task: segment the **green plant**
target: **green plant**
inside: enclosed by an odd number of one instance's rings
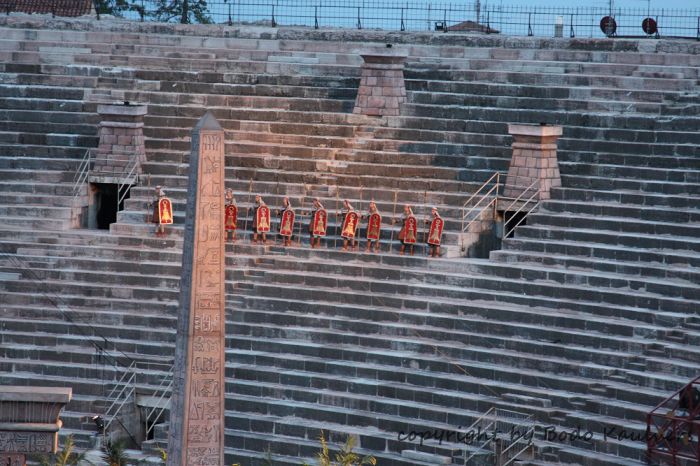
[[[320,436],[321,450],[317,455],[318,466],[357,466],[370,465],[375,466],[377,462],[375,457],[369,455],[362,457],[353,452],[355,445],[356,437],[351,435],[347,439],[340,451],[334,455],[334,462],[331,458],[327,442],[323,431],[322,430]]]
[[[104,445],[103,460],[110,466],[127,466],[132,460],[125,454],[125,443],[122,439],[115,442],[109,441]]]
[[[85,453],[76,453],[73,451],[75,447],[73,436],[69,435],[65,440],[63,448],[58,452],[47,455],[43,455],[37,459],[40,465],[41,466],[77,466],[82,462],[86,462]]]
[[[167,450],[163,449],[162,447],[158,446],[157,448],[160,454],[160,458],[164,464],[167,463]]]
[[[266,455],[263,464],[265,466],[274,466],[273,464],[273,460],[271,450],[269,446],[268,447],[266,451]]]

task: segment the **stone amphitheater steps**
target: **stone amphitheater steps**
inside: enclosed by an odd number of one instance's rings
[[[298,301],[291,301],[295,310],[284,316],[281,306],[259,311],[247,308],[239,320],[245,320],[244,325],[251,325],[257,335],[265,333],[259,326],[271,322],[284,322],[289,330],[288,335],[303,335],[301,328],[313,328],[311,341],[331,340],[335,342],[352,341],[349,336],[345,338],[322,335],[324,331],[359,332],[361,337],[370,339],[366,343],[387,351],[386,343],[381,341],[382,336],[391,336],[394,342],[405,340],[404,347],[431,352],[437,341],[441,341],[439,353],[454,356],[454,361],[473,361],[460,363],[460,367],[498,360],[485,354],[498,349],[502,358],[512,357],[511,364],[534,368],[536,360],[552,352],[560,353],[562,359],[552,359],[549,363],[561,365],[562,373],[577,374],[576,364],[590,364],[590,370],[606,375],[613,367],[623,373],[661,367],[667,363],[664,357],[651,355],[642,358],[636,355],[635,351],[658,350],[658,344],[651,344],[643,338],[615,337],[589,331],[584,336],[579,327],[567,329],[549,325],[543,326],[523,324],[519,332],[515,325],[496,330],[490,328],[500,325],[496,321],[469,316],[458,322],[453,315],[434,313],[427,315],[418,311],[397,315],[388,310],[359,307],[357,316],[343,304],[323,304],[323,313],[312,316],[305,314]],[[668,347],[686,352],[688,361],[694,358],[692,349],[669,340]],[[473,310],[460,308],[462,312],[480,313],[490,316],[503,305]],[[680,362],[671,371],[680,374],[692,373],[692,369]],[[671,333],[667,330],[648,328],[646,335]],[[285,335],[284,327],[276,328],[274,334]],[[697,340],[697,334],[693,334],[686,345],[692,344],[692,339]],[[590,347],[581,346],[581,341],[589,341]],[[364,316],[373,316],[376,321],[367,320]],[[465,351],[462,346],[468,342],[470,348]],[[485,337],[483,331],[489,331],[492,336]],[[262,301],[254,299],[248,302],[254,304]],[[597,324],[604,325],[604,320],[600,318]],[[627,367],[626,360],[635,360]]]
[[[384,396],[394,397],[399,396],[411,396],[411,401],[414,395],[409,394],[412,392],[403,390],[406,395],[399,395],[403,391],[398,387],[392,389],[391,385],[395,385],[402,380],[404,376],[399,374],[401,374],[408,369],[403,369],[401,373],[397,374],[393,368],[394,364],[390,364],[386,366],[388,379],[393,381],[390,386],[386,386],[386,382],[381,382],[380,388],[380,393],[384,394]],[[445,381],[448,385],[441,389],[441,392],[445,392],[445,396],[441,397],[442,401],[451,406],[455,406],[455,403],[449,401],[450,391],[448,390],[453,390],[458,387],[455,382],[466,377],[460,372],[457,373],[445,374]],[[447,414],[447,418],[442,418],[443,420],[447,419],[448,428],[453,428],[459,425],[464,425],[467,423],[465,419],[460,419],[458,415],[453,415]],[[338,369],[340,370],[340,374],[344,374],[349,373],[353,375],[357,373],[353,367],[347,367],[347,363],[342,362]],[[358,373],[363,375],[366,374],[372,378],[381,377],[376,370],[369,370],[369,368]],[[406,374],[407,379],[413,388],[418,381],[417,377]],[[273,379],[280,378],[284,380],[289,380],[285,383],[290,383],[292,379],[288,377],[285,377],[285,373],[283,372],[279,375],[279,370],[277,370],[278,374]],[[489,378],[489,386],[497,387],[501,382],[494,380],[492,374]],[[323,359],[319,360],[320,368],[329,363],[328,361],[328,357],[324,357]],[[436,373],[431,375],[431,377],[437,377],[437,380],[433,379],[433,383],[440,383],[440,376]],[[317,345],[319,346],[316,351],[320,350],[325,352],[328,345]],[[374,359],[375,357],[379,357],[379,353],[371,352],[369,354],[369,358]],[[547,387],[546,389],[556,397],[555,393],[557,393],[553,387]],[[268,382],[271,380],[268,375],[261,375],[263,380]],[[299,354],[299,350],[288,350],[289,354]],[[347,353],[348,347],[344,346],[338,350]],[[543,414],[543,419],[547,419],[550,413],[545,411]],[[455,392],[456,397],[462,397],[457,393],[464,393],[461,389],[461,383],[459,392]],[[427,401],[432,399],[429,394],[428,398],[423,397],[419,398]],[[306,366],[309,366],[308,357],[304,358]],[[364,350],[357,355],[361,357],[360,354],[368,354]],[[601,426],[596,424],[596,430],[599,431]],[[289,361],[288,357],[284,356],[284,361]],[[475,383],[480,384],[479,379],[475,379]],[[639,424],[636,430],[643,429]],[[267,356],[263,355],[266,360],[270,360]],[[506,404],[507,407],[513,408],[513,406]],[[299,375],[296,369],[294,375]],[[466,378],[471,378],[471,376],[467,374]],[[570,383],[575,383],[575,381],[571,379]],[[389,356],[386,352],[383,357]],[[435,361],[435,363],[440,364],[440,361]],[[282,362],[282,364],[289,364],[286,362]],[[255,363],[259,365],[261,361]],[[356,361],[353,365],[358,365]],[[360,390],[360,386],[355,389]],[[428,413],[425,414],[427,420]],[[262,350],[266,352],[270,350]],[[404,358],[406,356],[398,356]],[[643,414],[643,410],[639,411]],[[522,406],[520,410],[524,409]],[[253,340],[254,343],[257,340]],[[268,343],[268,349],[270,346]],[[507,391],[509,388],[505,388]]]
[[[596,243],[643,249],[660,250],[670,250],[674,254],[681,254],[687,251],[694,255],[698,250],[698,243],[695,236],[679,237],[670,237],[662,236],[652,231],[645,231],[631,221],[626,223],[633,226],[628,229],[620,226],[621,220],[607,219],[607,226],[602,219],[565,216],[556,216],[549,214],[533,213],[529,225],[519,227],[516,236],[528,239],[566,240],[584,243]],[[595,229],[601,227],[606,228],[607,229]],[[611,225],[617,229],[610,229]]]
[[[72,146],[95,146],[95,138],[69,135],[68,126],[82,118],[83,131],[95,123],[95,103],[76,104],[105,90],[151,103],[148,125],[178,142],[149,138],[147,181],[165,183],[178,211],[183,204],[186,167],[166,167],[166,163],[187,164],[189,129],[204,107],[217,107],[234,142],[228,179],[236,190],[240,206],[246,206],[247,181],[254,175],[273,208],[283,193],[293,194],[297,208],[301,196],[321,195],[331,208],[330,178],[315,178],[307,190],[303,171],[285,170],[285,181],[273,176],[279,166],[341,160],[341,191],[358,205],[360,185],[371,186],[385,216],[393,199],[392,187],[362,172],[388,157],[405,158],[412,172],[444,177],[430,183],[444,213],[458,219],[461,192],[471,192],[509,157],[504,121],[539,122],[549,109],[562,109],[547,115],[567,125],[560,153],[565,189],[527,223],[499,254],[516,263],[445,261],[292,249],[281,259],[277,247],[228,246],[227,265],[243,269],[228,272],[230,347],[248,359],[228,364],[229,385],[248,394],[229,398],[227,439],[237,446],[227,450],[227,461],[261,461],[265,444],[273,448],[284,465],[297,463],[284,453],[318,451],[309,431],[292,430],[295,424],[332,417],[334,430],[349,431],[352,419],[389,424],[388,412],[377,417],[353,391],[371,389],[382,360],[379,407],[397,406],[397,398],[411,408],[424,407],[429,426],[461,403],[465,393],[480,393],[481,386],[498,385],[497,405],[515,409],[523,404],[506,400],[507,393],[553,399],[562,412],[536,407],[523,408],[562,426],[624,424],[640,432],[643,413],[688,378],[697,360],[698,320],[688,312],[655,312],[656,307],[677,305],[663,293],[695,293],[697,258],[680,247],[696,236],[693,197],[699,195],[694,178],[697,119],[691,110],[700,61],[693,46],[676,43],[667,46],[689,53],[662,53],[667,42],[601,41],[598,50],[585,50],[585,41],[537,41],[543,49],[494,37],[453,39],[446,35],[433,37],[437,45],[411,45],[407,71],[412,117],[386,120],[388,127],[343,148],[353,128],[369,124],[347,117],[358,84],[359,52],[371,40],[384,44],[375,31],[348,32],[351,43],[341,54],[331,41],[303,40],[285,28],[226,32],[251,38],[201,37],[169,25],[155,33],[137,22],[128,34],[108,23],[82,22],[81,31],[42,29],[41,19],[27,18],[3,31],[0,106],[5,104],[0,137],[12,157],[26,149],[49,157],[54,146],[62,157],[81,159]],[[143,223],[149,183],[135,189],[111,235],[93,232],[47,234],[47,224],[29,223],[37,232],[2,226],[0,239],[50,281],[47,290],[63,297],[79,317],[100,322],[106,333],[119,335],[108,326],[124,321],[124,332],[139,332],[139,309],[148,309],[142,330],[161,340],[174,315],[181,226],[164,242],[148,237],[153,227]],[[597,465],[640,463],[586,449],[642,460],[644,445],[598,441],[593,445],[559,446],[561,460]],[[3,278],[2,289],[16,289],[2,308],[17,326],[24,312],[44,330],[51,331],[47,297]],[[0,203],[9,207],[33,192],[51,194],[51,179],[34,185],[15,170],[3,173],[17,186],[0,188]],[[389,432],[370,431],[364,440],[371,451],[384,451],[380,464],[421,464],[400,456],[400,445],[389,446]],[[464,374],[454,373],[434,350],[438,344],[480,376],[467,382]],[[637,295],[639,307],[606,302],[624,298],[618,284],[660,291]],[[137,302],[102,297],[119,280],[131,283],[122,292],[144,294]],[[230,425],[253,412],[258,422],[274,419],[281,431],[258,432],[250,424]],[[581,293],[569,301],[546,296],[568,281],[596,285],[572,287]],[[401,196],[422,205],[420,193],[409,195],[411,178],[399,176],[393,185],[403,187]],[[265,166],[256,158],[290,151],[284,165]],[[308,275],[308,299],[293,296],[302,275]],[[643,275],[643,262],[651,259],[674,267],[653,266],[654,279]],[[285,417],[292,408],[284,393],[304,404],[294,420]],[[533,367],[556,387],[556,391],[531,381]],[[599,214],[600,236],[589,236],[590,215]],[[639,214],[648,218],[637,227],[614,225]],[[297,270],[297,263],[313,260],[334,266],[330,272],[321,265]],[[378,284],[367,296],[356,296],[370,277]],[[300,374],[319,384],[315,389],[297,386]],[[39,112],[57,112],[65,121],[44,121]],[[405,424],[423,419],[419,411],[396,420]],[[661,231],[684,234],[675,240],[652,237]],[[442,399],[434,393],[437,382],[453,395]],[[611,275],[612,261],[596,261],[599,256],[623,260]],[[403,386],[392,386],[398,373],[410,375]],[[488,406],[467,400],[475,416]],[[142,278],[127,267],[143,260]],[[438,81],[440,76],[455,80],[478,78],[488,82]],[[644,229],[642,249],[631,240]],[[285,140],[266,152],[252,149]],[[544,354],[558,354],[549,368]],[[592,186],[598,190],[592,198],[582,192]],[[573,214],[570,226],[555,227]],[[325,286],[347,283],[353,290]],[[423,338],[404,334],[423,329]],[[260,39],[262,33],[288,40]],[[437,119],[447,107],[450,119]],[[440,278],[454,284],[440,289]],[[532,286],[536,296],[521,296]],[[361,278],[345,278],[363,269]],[[418,282],[409,291],[405,280]],[[541,231],[558,239],[534,235]],[[161,300],[149,299],[165,290]]]
[[[305,295],[313,292],[313,288],[303,288],[304,284],[310,287],[318,285],[328,289],[336,285],[366,292],[383,294],[381,300],[387,300],[388,305],[408,305],[415,300],[411,307],[415,307],[421,295],[435,299],[455,300],[474,299],[479,292],[487,301],[508,302],[527,302],[531,305],[553,306],[558,308],[579,309],[604,315],[622,317],[663,324],[668,317],[669,322],[682,322],[685,311],[692,313],[693,306],[684,299],[669,298],[645,291],[635,292],[637,298],[628,296],[629,292],[621,289],[607,288],[591,297],[584,285],[569,285],[570,296],[576,295],[579,299],[567,299],[557,295],[560,285],[547,281],[535,281],[537,274],[514,269],[513,279],[498,276],[490,277],[477,274],[455,274],[449,285],[437,289],[429,280],[413,285],[409,297],[400,293],[408,286],[402,281],[388,284],[384,281],[367,283],[365,279],[347,277],[346,281],[315,272],[293,273],[286,271],[269,271],[270,277],[278,278],[280,284],[302,286],[298,293]],[[370,303],[373,297],[360,294],[352,298],[346,297],[348,303]],[[567,274],[552,270],[550,279],[561,283]],[[304,258],[308,253],[302,249],[294,252]],[[522,289],[527,289],[529,301],[522,298]],[[256,287],[268,289],[266,283],[255,283]],[[435,272],[435,277],[441,276],[446,271]],[[477,264],[478,269],[490,264]],[[376,279],[383,275],[378,269]],[[586,283],[578,277],[572,280]],[[531,274],[534,280],[526,279]],[[328,256],[321,251],[321,257]],[[635,306],[635,298],[640,305]],[[401,278],[410,278],[407,274]],[[340,296],[347,296],[344,291]]]
[[[700,196],[666,194],[662,195],[639,192],[619,191],[607,191],[587,189],[570,188],[555,188],[550,191],[551,198],[562,201],[605,203],[615,203],[630,206],[641,206],[657,208],[681,209],[696,210],[696,206],[700,205]]]

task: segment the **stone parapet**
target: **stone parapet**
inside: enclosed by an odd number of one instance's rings
[[[403,72],[406,56],[394,55],[362,54],[363,61],[360,86],[358,92],[353,113],[371,116],[400,116],[400,105],[406,102],[406,92]]]
[[[557,158],[557,141],[562,133],[562,126],[509,124],[509,134],[513,135],[512,152],[512,157],[503,193],[505,197],[516,198],[522,195],[528,198],[537,191],[536,199],[540,200],[549,199],[551,187],[561,187],[561,181]],[[525,192],[532,185],[531,192]]]

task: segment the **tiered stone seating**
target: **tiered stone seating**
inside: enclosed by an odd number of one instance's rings
[[[339,52],[338,42],[315,40],[313,31],[274,30],[280,40],[265,38],[271,30],[160,26],[158,34],[148,24],[64,22],[10,17],[1,19],[0,53],[5,60],[0,79],[1,174],[12,182],[0,184],[3,249],[22,259],[25,267],[3,257],[0,280],[3,331],[0,380],[4,383],[73,385],[78,400],[65,413],[67,432],[88,432],[80,419],[98,409],[105,385],[119,373],[101,362],[92,342],[100,342],[110,356],[157,364],[172,358],[180,258],[190,127],[210,107],[227,132],[227,178],[242,208],[250,207],[249,181],[273,208],[288,194],[297,208],[317,195],[334,211],[337,194],[364,208],[370,195],[388,217],[395,193],[423,216],[427,205],[437,204],[448,223],[447,246],[455,251],[463,201],[496,170],[505,170],[510,156],[507,122],[563,124],[559,156],[563,185],[490,260],[425,258],[359,254],[238,244],[228,247],[227,461],[260,465],[268,448],[278,465],[296,464],[318,451],[318,430],[359,435],[361,452],[374,454],[382,465],[458,464],[467,447],[448,442],[398,442],[399,431],[466,428],[491,406],[531,413],[540,425],[593,430],[593,442],[536,442],[538,459],[591,465],[640,464],[646,447],[642,442],[602,440],[602,428],[615,426],[641,433],[645,412],[700,369],[698,209],[696,200],[700,195],[696,99],[700,51],[696,44],[656,42],[655,48],[637,41],[551,42],[494,38],[409,35],[390,38],[406,44],[408,101],[403,115],[381,121],[350,115],[357,86],[361,51],[388,41],[380,32],[342,33],[356,44]],[[73,175],[85,149],[96,145],[95,102],[104,97],[149,102],[145,175],[109,232],[63,231],[70,223],[47,223],[44,217],[71,209]],[[163,184],[175,204],[175,225],[169,239],[155,239],[145,221],[146,207],[154,185]],[[140,389],[148,390],[164,370],[151,369]],[[422,461],[401,450],[417,450],[427,454]],[[29,200],[45,208],[18,207]]]

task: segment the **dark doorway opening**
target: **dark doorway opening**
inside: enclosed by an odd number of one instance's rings
[[[94,196],[94,208],[95,222],[94,224],[97,229],[109,229],[110,225],[116,222],[117,218],[117,213],[124,209],[124,201],[130,197],[130,185],[121,185],[104,183],[92,183],[92,189]]]
[[[514,233],[514,229],[518,226],[526,225],[527,221],[527,216],[528,212],[521,211],[519,212],[504,212],[504,229],[503,234],[508,238],[513,237]]]

